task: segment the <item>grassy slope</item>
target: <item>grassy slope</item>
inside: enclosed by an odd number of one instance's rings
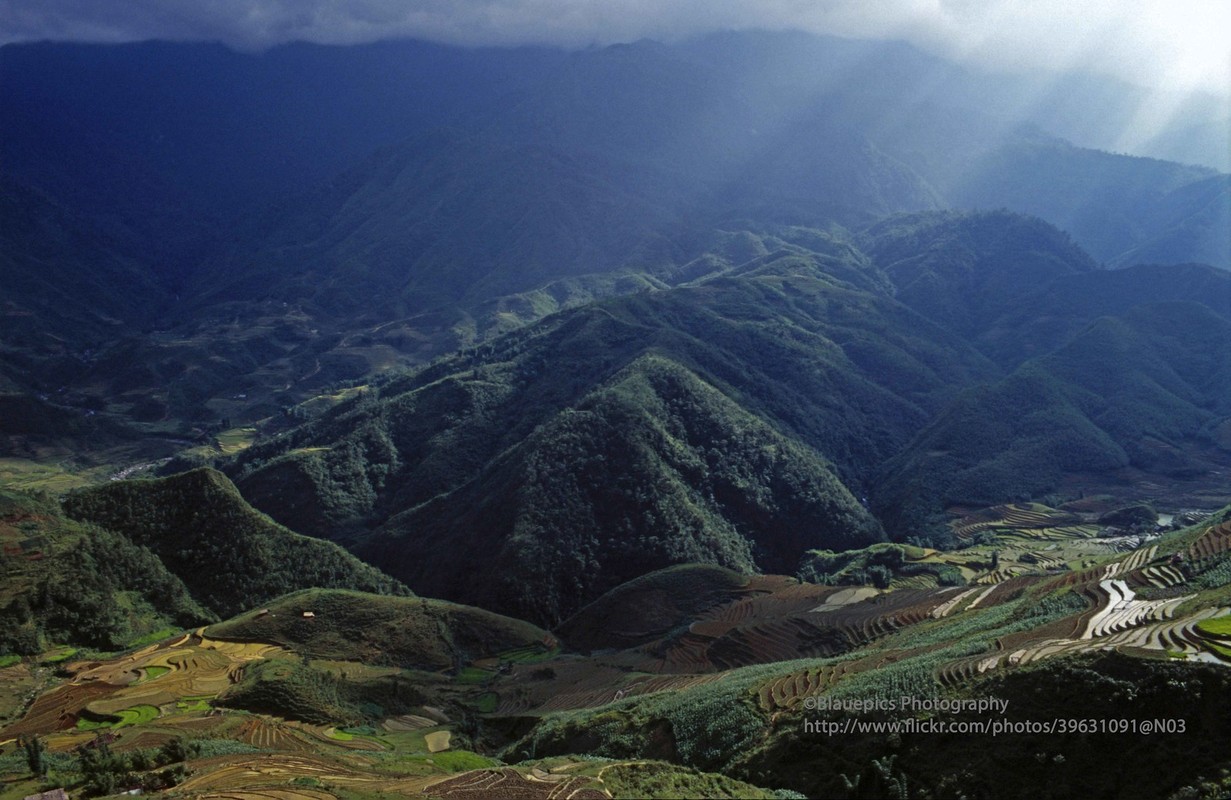
[[[207,629],[208,635],[237,640],[253,640],[281,644],[315,658],[337,659],[428,670],[442,670],[521,647],[541,645],[554,641],[549,633],[530,624],[479,609],[436,600],[382,596],[342,590],[310,589],[279,598],[266,607],[267,613],[250,612]],[[302,617],[305,610],[315,614],[310,618]]]
[[[690,621],[707,608],[727,602],[741,594],[748,578],[734,571],[711,565],[688,564],[658,570],[622,584],[588,604],[559,625],[555,630],[571,648],[585,651],[628,648],[662,637],[674,629]]]
[[[330,543],[295,534],[249,506],[225,476],[207,468],[162,479],[117,482],[76,492],[65,498],[64,505],[70,515],[117,531],[152,550],[186,584],[200,604],[222,615],[234,614],[292,590],[316,586],[350,588],[392,594],[408,594],[404,586]]]

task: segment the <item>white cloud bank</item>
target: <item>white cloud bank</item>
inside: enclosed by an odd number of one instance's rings
[[[852,37],[903,39],[933,53],[982,66],[1015,71],[1077,69],[1106,73],[1148,87],[1231,93],[1231,3],[1226,0],[0,0],[0,42],[46,39],[109,42],[149,39],[216,40],[244,49],[258,49],[289,41],[347,44],[394,38],[422,38],[460,44],[555,44],[577,46],[652,38],[669,40],[725,29],[793,29]]]

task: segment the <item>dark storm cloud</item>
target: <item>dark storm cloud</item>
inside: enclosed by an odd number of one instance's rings
[[[1139,83],[1224,90],[1231,81],[1231,53],[1224,36],[1231,27],[1231,5],[1223,0],[1091,0],[874,0],[501,0],[0,0],[0,42],[42,39],[118,42],[153,38],[177,40],[220,40],[238,48],[257,49],[292,40],[345,44],[406,36],[466,44],[552,43],[566,45],[602,44],[645,37],[671,39],[722,29],[794,29],[864,38],[899,38],[948,57],[1009,69],[1074,67],[1112,73]]]

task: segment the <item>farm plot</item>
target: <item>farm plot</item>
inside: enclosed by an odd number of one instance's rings
[[[1039,539],[1085,538],[1096,535],[1097,527],[1083,525],[1081,518],[1074,514],[1058,510],[1036,503],[1004,505],[983,509],[956,520],[949,525],[959,540],[968,541],[981,532],[992,532],[1005,541]]]
[[[287,722],[286,725],[316,741],[348,750],[365,751],[383,751],[388,748],[376,739],[366,736],[348,733],[339,730],[332,726],[324,726],[298,722]]]
[[[39,734],[51,731],[61,731],[75,727],[85,706],[91,702],[108,696],[118,691],[119,687],[107,684],[92,683],[80,685],[74,684],[63,685],[37,698],[23,717],[17,722],[0,732],[0,740],[25,734]]]
[[[518,666],[510,678],[497,687],[498,700],[491,712],[499,716],[512,716],[595,707],[612,702],[630,680],[630,673],[624,668],[592,659],[552,661],[550,679],[542,679],[537,671],[543,668],[532,665]]]
[[[1186,583],[1187,579],[1180,570],[1170,565],[1159,565],[1155,566],[1148,566],[1132,576],[1134,584],[1140,586],[1146,585],[1157,588],[1168,588]]]
[[[65,667],[72,676],[71,682],[39,697],[19,721],[5,729],[5,734],[41,733],[71,729],[88,718],[84,725],[132,726],[145,724],[159,716],[162,711],[173,713],[185,698],[201,699],[215,696],[239,679],[243,664],[284,651],[276,646],[256,643],[220,642],[195,635],[187,635],[177,640],[148,646],[126,656],[105,661],[75,662]]]
[[[1225,522],[1212,527],[1199,537],[1188,549],[1186,554],[1189,560],[1199,562],[1220,556],[1231,548],[1231,522]]]
[[[190,794],[209,793],[234,796],[233,792],[287,787],[296,778],[312,778],[324,783],[362,790],[382,782],[379,776],[363,773],[328,759],[304,754],[279,754],[246,754],[193,763],[196,773],[177,787],[177,792]]]
[[[408,714],[389,718],[380,723],[383,729],[390,732],[406,732],[420,730],[436,726],[438,723],[434,720],[418,715]]]
[[[1162,621],[1172,618],[1177,607],[1195,595],[1161,600],[1137,600],[1132,589],[1121,579],[1099,582],[1099,588],[1106,598],[1102,606],[1089,620],[1079,638],[1087,640],[1112,634],[1153,621]]]
[[[607,793],[597,788],[593,780],[585,777],[548,774],[541,778],[526,775],[512,768],[467,772],[430,785],[430,794],[443,800],[482,800],[498,797],[504,800],[607,800]]]
[[[234,734],[236,739],[262,749],[286,752],[312,752],[316,749],[298,732],[283,722],[263,716],[253,715],[244,720]]]
[[[369,680],[397,675],[401,672],[400,668],[395,667],[367,665],[360,662],[320,659],[314,659],[310,662],[312,667],[318,668],[350,680]]]
[[[152,719],[157,716],[159,706],[175,704],[177,696],[158,689],[152,688],[144,691],[129,690],[116,692],[112,696],[91,702],[84,707],[88,713],[98,716],[116,716],[126,710],[139,707],[152,708],[154,712],[147,712],[142,715]]]
[[[18,662],[0,670],[0,725],[11,722],[21,715],[26,702],[38,691],[43,682],[42,679],[36,677],[30,665]]]
[[[1231,661],[1231,617],[1211,617],[1198,622],[1193,630],[1195,634],[1206,648],[1217,657],[1225,661]]]
[[[635,652],[649,663],[636,668],[664,674],[699,674],[776,661],[837,655],[899,629],[928,619],[937,608],[951,600],[952,589],[898,589],[889,593],[869,587],[837,587],[783,582],[773,590],[744,598],[708,612],[681,633],[641,646]]]
[[[1207,609],[1179,620],[1164,620],[1119,630],[1109,635],[1088,639],[1056,639],[1042,641],[1034,645],[1013,651],[1004,660],[1004,665],[1020,665],[1039,661],[1058,655],[1128,648],[1165,651],[1198,658],[1205,650],[1197,627],[1202,621],[1225,613],[1226,609]]]
[[[779,616],[759,616],[736,626],[708,646],[708,660],[723,669],[801,658],[831,656],[846,652],[897,630],[929,619],[933,611],[948,599],[946,590],[902,589],[846,603],[822,603],[800,611],[798,602],[782,606],[789,611]]]
[[[335,800],[335,796],[322,790],[296,786],[282,788],[259,790],[235,791],[199,794],[193,796],[198,800]]]
[[[835,664],[823,665],[801,669],[773,679],[758,687],[757,692],[758,705],[767,712],[796,708],[806,697],[815,695],[837,682],[848,670],[850,662],[839,662]]]
[[[665,691],[676,691],[721,680],[725,677],[725,673],[707,673],[698,675],[664,675],[635,679],[622,687],[610,685],[596,686],[590,683],[590,688],[581,688],[552,694],[533,710],[540,713],[596,707],[630,697]],[[501,715],[506,707],[503,696],[502,701],[495,712]]]

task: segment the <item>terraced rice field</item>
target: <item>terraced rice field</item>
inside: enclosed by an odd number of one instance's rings
[[[1137,585],[1147,585],[1157,588],[1168,588],[1188,582],[1181,571],[1175,567],[1170,565],[1147,566],[1138,573],[1132,576],[1131,580]]]
[[[322,790],[293,786],[281,788],[261,790],[237,791],[198,794],[193,796],[199,800],[335,800],[335,796]]]
[[[349,750],[375,752],[383,751],[387,748],[379,742],[369,737],[350,734],[338,730],[332,726],[323,726],[297,722],[288,722],[287,725],[306,736],[319,742]]]
[[[290,752],[312,752],[315,748],[298,732],[286,723],[267,717],[254,715],[244,720],[234,735],[236,739],[262,749]]]
[[[204,794],[235,796],[233,792],[267,791],[286,788],[298,791],[299,787],[289,786],[295,778],[308,778],[345,788],[364,789],[382,783],[379,776],[362,772],[330,759],[311,755],[278,753],[274,754],[247,754],[222,757],[194,763],[197,772],[177,787],[177,792],[193,795]]]
[[[812,667],[796,671],[776,678],[762,685],[757,691],[758,705],[767,712],[796,708],[808,696],[817,694],[836,683],[849,670],[850,662],[838,662],[837,664]]]
[[[592,778],[536,769],[528,773],[510,768],[474,770],[453,775],[432,775],[424,777],[394,778],[365,772],[330,759],[309,755],[287,754],[263,754],[222,757],[194,763],[196,772],[177,788],[176,792],[194,798],[227,798],[233,800],[331,800],[337,796],[330,789],[345,795],[457,798],[530,798],[546,800],[606,798],[607,794],[594,788],[596,782]]]
[[[1231,548],[1231,522],[1225,522],[1209,529],[1189,547],[1186,554],[1189,560],[1199,562],[1221,556]]]
[[[609,797],[605,792],[595,787],[595,781],[586,777],[548,774],[541,778],[526,775],[512,768],[473,771],[430,785],[430,794],[443,800],[489,800],[494,797],[503,800],[605,800]]]
[[[1199,628],[1200,622],[1221,615],[1225,609],[1212,608],[1180,618],[1175,617],[1179,607],[1195,595],[1155,600],[1139,600],[1124,580],[1109,579],[1080,585],[1074,589],[1091,600],[1091,609],[1073,618],[1066,618],[1046,627],[1013,637],[998,643],[1001,649],[992,653],[948,663],[939,668],[936,677],[943,687],[956,688],[991,670],[1028,664],[1061,655],[1125,649],[1152,650],[1184,655],[1190,658],[1202,658],[1210,655]],[[1047,638],[1047,634],[1057,632],[1066,626],[1071,626],[1067,636]],[[1130,562],[1139,565],[1153,552],[1142,550],[1145,555]]]
[[[1091,616],[1079,638],[1088,640],[1109,635],[1150,622],[1168,620],[1172,618],[1178,606],[1195,595],[1161,600],[1137,600],[1133,591],[1123,580],[1100,581],[1099,588],[1107,596],[1099,610]]]
[[[1001,505],[981,510],[951,523],[951,528],[960,541],[968,541],[980,532],[989,531],[1006,540],[1088,538],[1097,535],[1097,526],[1083,525],[1081,519],[1076,515],[1038,504]]]
[[[930,612],[930,616],[935,619],[944,618],[960,609],[980,591],[977,587],[959,591],[955,589],[941,591],[950,594],[950,598],[939,604]]]
[[[399,674],[401,670],[396,667],[376,666],[364,664],[359,662],[317,659],[313,659],[310,664],[316,668],[324,670],[351,680],[363,680],[390,676]]]
[[[65,730],[75,727],[87,714],[96,722],[122,727],[145,724],[165,713],[179,712],[178,704],[186,698],[214,697],[239,679],[244,663],[286,651],[271,645],[224,642],[202,638],[199,634],[189,634],[175,640],[145,647],[127,656],[107,661],[77,662],[66,665],[65,669],[72,675],[70,683],[40,697],[20,720],[4,730],[3,735]]]
[[[782,660],[835,655],[866,643],[898,629],[927,619],[935,607],[948,600],[945,589],[902,589],[887,593],[868,587],[833,587],[804,584],[782,584],[777,590],[742,599],[715,609],[692,624],[684,635],[642,646],[638,651],[652,660],[647,671],[664,673],[693,674]]]
[[[106,684],[87,684],[81,685],[69,684],[57,688],[39,697],[20,720],[0,731],[0,740],[25,734],[32,734],[67,730],[75,727],[84,707],[91,702],[105,697],[117,691],[118,687]]]

